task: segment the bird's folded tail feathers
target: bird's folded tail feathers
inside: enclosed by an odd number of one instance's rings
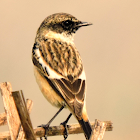
[[[93,133],[93,131],[89,121],[85,121],[82,119],[80,120],[78,120],[80,124],[83,129],[85,136],[87,140],[91,140],[91,137]]]

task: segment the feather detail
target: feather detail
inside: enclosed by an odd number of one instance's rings
[[[77,117],[81,117],[83,105],[84,105],[85,91],[85,73],[83,69],[82,61],[78,52],[74,46],[65,42],[61,42],[57,40],[51,39],[46,39],[42,38],[35,43],[32,52],[33,52],[32,59],[35,66],[38,70],[41,75],[47,80],[45,81],[49,81],[50,86],[54,86],[52,87],[55,88],[58,95],[62,96],[66,103],[72,111]]]
[[[62,44],[61,42],[53,39],[47,39],[47,41],[44,40],[46,39],[42,39],[40,42],[36,43],[35,42],[36,49],[34,46],[32,51],[33,53],[32,58],[34,65],[36,65],[46,76],[46,72],[50,78],[55,78],[57,79],[64,78],[73,82],[80,77],[81,79],[85,79],[85,74],[83,68],[82,61],[78,52],[75,47],[69,44],[63,42]]]

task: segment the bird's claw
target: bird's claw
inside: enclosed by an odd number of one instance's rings
[[[65,121],[63,122],[59,125],[63,125],[64,129],[64,133],[63,134],[64,140],[66,140],[68,136],[67,126],[67,122]]]
[[[47,132],[49,128],[49,125],[47,124],[45,125],[43,124],[37,127],[41,127],[45,129],[45,133],[44,138],[47,140]],[[42,137],[40,137],[40,140],[42,140]]]

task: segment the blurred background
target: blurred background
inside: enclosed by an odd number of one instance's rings
[[[88,113],[90,121],[94,122],[96,118],[103,121],[111,120],[113,123],[113,131],[105,133],[104,140],[136,140],[140,139],[140,70],[140,0],[100,0],[96,1],[94,0],[84,1],[78,0],[74,1],[66,0],[46,0],[38,1],[40,0],[20,1],[6,0],[4,1],[0,1],[0,83],[7,81],[11,82],[13,91],[19,90],[23,90],[25,98],[33,100],[34,105],[31,114],[31,118],[34,128],[41,124],[47,123],[56,112],[58,109],[49,104],[40,91],[34,77],[31,58],[31,52],[37,30],[44,18],[52,14],[60,12],[70,13],[82,21],[93,22],[92,26],[80,28],[75,37],[75,43],[82,57],[87,77],[87,96],[86,100]],[[66,110],[63,110],[51,125],[58,125],[65,120],[70,111]],[[69,135],[68,140],[78,139],[85,140],[84,134],[79,134],[77,135]],[[62,135],[57,137],[49,137],[48,140],[63,140]],[[4,112],[2,99],[0,96],[0,113]],[[9,130],[7,126],[3,127],[0,127],[0,132]],[[69,123],[77,123],[76,119],[72,117]]]

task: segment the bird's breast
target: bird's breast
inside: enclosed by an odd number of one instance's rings
[[[35,66],[34,67],[34,73],[37,83],[38,84],[41,91],[46,99],[54,106],[58,107],[65,106],[65,102],[64,101],[54,90],[47,81],[39,72]]]

